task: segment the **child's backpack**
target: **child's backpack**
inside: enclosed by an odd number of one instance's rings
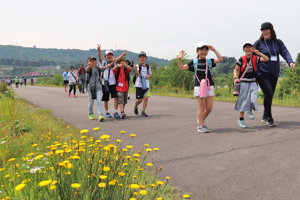
[[[86,84],[89,84],[90,79],[92,75],[92,69],[91,67],[87,73],[89,75],[87,77]],[[99,77],[101,77],[101,71],[100,67],[96,66],[97,71],[98,69]]]
[[[133,84],[135,84],[137,76],[136,71],[133,78]],[[147,71],[148,76],[149,74],[149,70],[150,66],[147,64],[146,63]],[[138,64],[139,68],[139,74],[140,74],[142,67],[142,65],[140,64]]]
[[[197,75],[197,71],[207,71],[204,69],[198,69],[198,59],[194,59],[194,63],[195,75]],[[212,79],[213,78],[212,69],[212,63],[210,59],[206,59],[208,63],[209,68]]]

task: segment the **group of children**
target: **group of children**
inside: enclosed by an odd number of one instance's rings
[[[130,79],[129,75],[133,67],[135,70],[134,85],[136,88],[136,98],[137,100],[133,106],[135,115],[138,115],[138,105],[144,101],[141,116],[145,117],[149,116],[145,112],[150,94],[149,90],[150,86],[149,78],[152,76],[150,65],[146,64],[147,56],[143,51],[139,53],[138,58],[140,64],[135,65],[132,59],[132,63],[128,60],[124,58],[127,54],[126,50],[119,58],[115,58],[113,52],[109,50],[105,51],[105,60],[102,59],[101,50],[101,45],[98,45],[97,50],[98,50],[99,66],[97,66],[97,58],[92,56],[88,57],[87,62],[88,67],[86,71],[87,75],[87,89],[89,96],[89,104],[88,111],[89,119],[94,120],[93,110],[94,100],[96,100],[98,109],[98,121],[104,121],[104,117],[102,113],[102,101],[104,102],[105,114],[105,118],[112,118],[112,117],[108,110],[108,102],[110,99],[114,99],[114,117],[117,119],[126,117],[125,111],[125,105],[127,104]],[[118,113],[118,106],[120,109],[120,116]]]
[[[185,52],[183,50],[179,52],[178,57],[179,70],[189,70],[195,73],[194,94],[198,104],[198,108],[197,131],[206,133],[210,131],[204,123],[211,111],[213,106],[214,86],[211,69],[217,65],[215,64],[222,62],[223,59],[219,52],[212,46],[204,42],[199,42],[196,49],[197,55],[197,59],[191,61],[187,64],[183,65],[181,60],[184,56]],[[251,120],[255,119],[252,110],[257,111],[257,69],[256,67],[259,62],[265,62],[269,60],[267,56],[256,50],[255,50],[251,42],[246,42],[243,46],[243,51],[246,53],[237,62],[234,72],[233,79],[240,79],[240,87],[239,96],[234,109],[240,112],[240,116],[237,124],[242,128],[246,128],[244,117],[244,113],[246,112]],[[216,59],[206,59],[209,50],[213,51],[217,57]]]

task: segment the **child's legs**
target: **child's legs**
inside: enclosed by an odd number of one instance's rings
[[[206,107],[206,103],[205,99],[203,99],[198,96],[196,96],[196,98],[198,105],[198,115],[197,113],[199,124],[202,125],[204,124],[204,114]]]
[[[204,121],[206,119],[212,110],[213,106],[213,96],[209,96],[205,99],[206,101],[206,108],[204,112]]]
[[[102,104],[101,100],[102,98],[102,94],[101,90],[97,90],[96,93],[96,99],[98,111],[98,118],[101,114],[102,116]]]
[[[69,92],[70,94],[73,88],[72,85],[69,85]]]
[[[145,111],[148,103],[148,97],[144,97],[143,107],[143,111]]]
[[[139,104],[142,103],[143,99],[138,99],[135,104],[136,106],[137,108]]]
[[[74,89],[74,96],[76,93],[76,85],[77,84],[73,85]]]
[[[106,111],[108,111],[108,101],[104,101],[104,106]]]
[[[93,108],[94,100],[92,98],[90,90],[88,90],[89,99],[88,112],[89,114],[93,114]]]
[[[240,112],[240,118],[243,118],[244,116],[244,112]]]

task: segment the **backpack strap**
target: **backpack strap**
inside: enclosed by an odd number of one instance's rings
[[[252,65],[256,74],[257,71],[257,55],[253,55],[252,58]]]
[[[257,42],[257,48],[255,49],[259,50],[261,45],[261,40],[260,38]]]
[[[241,65],[240,69],[241,74],[243,72],[245,68],[247,63],[247,59],[245,55],[243,56],[242,57],[242,67]]]

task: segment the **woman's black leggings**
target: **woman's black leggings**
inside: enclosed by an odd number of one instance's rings
[[[278,79],[279,78],[272,78],[264,76],[258,76],[258,81],[259,85],[262,90],[264,94],[264,100],[263,105],[264,103],[264,108],[263,117],[268,118],[272,118],[272,114],[271,109],[273,97],[276,87]]]
[[[70,85],[69,93],[71,93],[71,92],[74,88],[74,96],[76,93],[76,85],[74,84],[75,85]]]

